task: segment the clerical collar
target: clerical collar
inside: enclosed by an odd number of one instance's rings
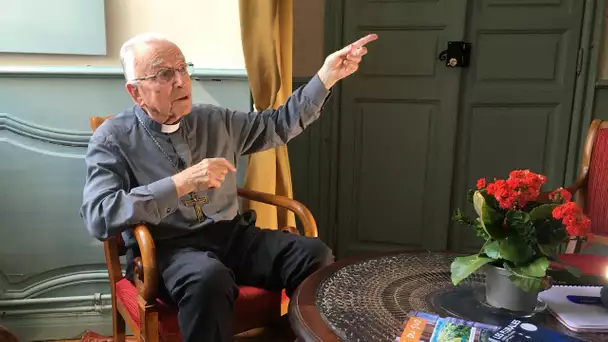
[[[151,131],[159,133],[172,133],[178,130],[180,126],[180,122],[172,125],[168,125],[162,124],[156,121],[152,120],[142,108],[136,105],[135,108],[136,113],[141,120],[143,124],[147,126]]]
[[[178,130],[180,126],[180,122],[179,121],[176,123],[171,125],[163,124],[161,127],[161,131],[164,133],[173,133]]]

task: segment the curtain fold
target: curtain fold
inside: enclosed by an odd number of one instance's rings
[[[292,55],[293,33],[293,0],[239,0],[239,6],[241,29],[241,37],[248,78],[255,106],[258,111],[281,106],[292,93]],[[289,159],[287,146],[282,146],[274,149],[250,155],[245,175],[245,188],[258,191],[293,197]],[[242,202],[244,210],[254,209],[257,214],[257,225],[262,228],[282,228],[286,226],[296,226],[294,214],[284,209],[246,200]]]

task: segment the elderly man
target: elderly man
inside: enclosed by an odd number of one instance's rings
[[[126,89],[135,103],[133,107],[106,121],[92,136],[86,156],[86,177],[81,215],[90,234],[100,240],[122,233],[128,249],[127,260],[129,265],[138,252],[137,243],[129,227],[143,222],[148,225],[156,245],[158,266],[162,283],[161,289],[179,308],[178,320],[184,341],[230,341],[233,333],[233,305],[238,293],[237,283],[275,290],[285,288],[288,295],[312,272],[334,260],[330,249],[319,240],[255,227],[255,212],[238,214],[235,166],[240,156],[265,150],[284,144],[299,134],[319,116],[331,88],[339,80],[355,72],[366,50],[365,44],[376,39],[377,35],[369,35],[328,56],[315,77],[306,85],[295,91],[279,109],[250,113],[235,111],[211,105],[192,105],[191,83],[188,64],[179,48],[168,40],[150,35],[140,35],[126,42],[120,52],[126,80]],[[132,280],[132,271],[130,267],[126,274]]]

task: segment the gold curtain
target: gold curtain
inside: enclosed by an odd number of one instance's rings
[[[276,108],[284,103],[292,92],[292,52],[293,30],[293,0],[239,0],[241,34],[246,67],[255,107],[259,111],[270,108]],[[288,151],[286,145],[277,148],[254,154],[249,156],[245,177],[245,188],[258,191],[293,197]],[[286,226],[295,226],[295,216],[287,210],[251,201],[243,201],[243,210],[254,209],[257,214],[257,225],[262,228],[282,228]]]

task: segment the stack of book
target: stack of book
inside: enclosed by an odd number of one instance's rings
[[[503,326],[490,325],[451,317],[445,317],[423,312],[410,312],[404,323],[402,335],[395,338],[395,342],[500,342],[507,341],[512,342],[527,341],[576,342],[583,341],[552,330],[547,329],[525,321],[515,319]]]

